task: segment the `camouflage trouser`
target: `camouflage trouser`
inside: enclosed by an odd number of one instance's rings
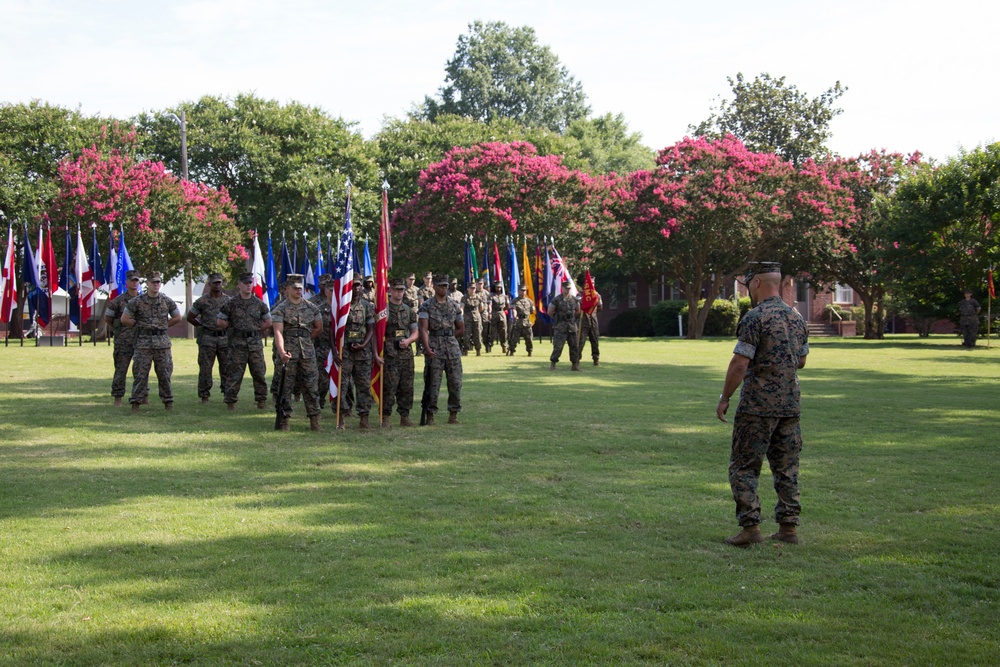
[[[225,395],[231,373],[230,349],[228,339],[223,336],[208,336],[203,334],[199,347],[199,354],[198,361],[199,365],[198,394],[199,398],[209,398],[213,382],[212,373],[216,358],[218,361],[221,393]]]
[[[122,398],[125,394],[128,371],[134,355],[134,346],[126,343],[118,343],[116,338],[113,350],[114,367],[111,394],[114,398]]]
[[[799,458],[802,446],[799,417],[763,417],[737,412],[734,422],[731,456],[729,466],[729,479],[736,506],[737,522],[742,526],[755,526],[761,522],[761,509],[757,491],[762,463],[766,456],[772,472],[775,490],[778,498],[775,508],[775,518],[778,523],[798,524],[801,506],[798,485]]]
[[[344,381],[342,387],[346,385],[348,377],[352,380],[356,395],[357,415],[366,415],[370,413],[372,403],[371,388],[371,374],[373,358],[369,347],[363,351],[355,352],[345,350],[341,371]],[[344,389],[341,398],[341,413],[351,409],[347,397],[348,389]]]
[[[971,347],[975,347],[977,342],[979,325],[979,321],[977,320],[973,322],[960,322],[960,328],[963,339],[963,346]]]
[[[570,328],[557,323],[553,330],[553,350],[550,356],[550,362],[555,363],[559,361],[564,344],[568,343],[570,360],[573,363],[578,363],[580,359],[580,351],[577,326]]]
[[[314,339],[314,345],[316,352],[317,380],[316,391],[319,403],[321,409],[325,408],[326,403],[329,396],[329,374],[327,366],[328,358],[330,350],[328,346],[318,344]]]
[[[516,350],[518,342],[523,338],[525,342],[525,347],[528,353],[531,353],[533,349],[533,335],[530,320],[523,320],[512,325],[509,343],[509,348],[512,353]]]
[[[490,324],[490,332],[491,344],[500,344],[503,351],[507,350],[508,327],[506,317],[500,317],[498,318],[494,317]]]
[[[387,416],[391,415],[393,405],[397,403],[397,413],[402,416],[408,415],[413,406],[414,386],[414,359],[411,353],[404,356],[385,356],[384,377],[382,415]]]
[[[591,356],[594,361],[598,361],[600,356],[599,345],[599,333],[597,327],[589,325],[586,315],[583,319],[583,323],[580,328],[580,356],[582,357],[583,348],[585,343],[589,341],[591,349]]]
[[[156,349],[136,349],[132,360],[133,386],[129,402],[133,404],[140,404],[148,399],[149,390],[148,383],[151,366],[155,369],[158,385],[159,399],[165,403],[173,402],[171,378],[173,368],[171,350],[170,348],[158,348]]]
[[[464,321],[465,327],[465,331],[462,342],[464,351],[470,351],[474,349],[480,353],[483,344],[482,337],[482,322],[467,318]]]
[[[317,379],[316,358],[314,352],[300,357],[293,356],[286,364],[285,373],[284,393],[280,398],[280,404],[285,415],[290,416],[293,412],[291,400],[292,393],[297,390],[301,390],[304,400],[307,415],[311,417],[319,414],[320,410],[318,398],[316,394]],[[278,371],[274,375],[279,376]]]
[[[262,343],[259,339],[248,341],[233,338],[230,349],[230,363],[231,373],[224,399],[227,404],[236,403],[246,369],[249,368],[253,383],[255,401],[265,401],[267,397],[266,366]]]
[[[429,386],[429,401],[428,412],[435,415],[438,410],[438,398],[442,376],[442,372],[447,375],[448,398],[448,411],[457,413],[461,408],[461,394],[463,370],[461,357],[447,359],[440,356],[436,356],[432,358],[425,357],[425,363],[430,365],[429,372],[424,376]]]

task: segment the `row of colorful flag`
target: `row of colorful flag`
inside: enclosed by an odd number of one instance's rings
[[[495,237],[491,246],[488,240],[483,250],[484,264],[481,271],[478,261],[476,249],[472,236],[466,236],[465,243],[464,281],[466,285],[482,277],[488,289],[498,282],[514,298],[518,295],[521,285],[525,287],[527,297],[534,302],[536,314],[546,322],[552,322],[547,313],[552,302],[561,292],[561,286],[564,281],[570,282],[570,295],[578,297],[579,290],[556,247],[552,239],[544,237],[535,243],[533,268],[529,258],[529,251],[527,239],[522,240],[522,248],[519,254],[514,240],[508,237],[505,242],[505,254],[508,280],[504,280],[503,265],[498,241]],[[597,293],[589,270],[586,271],[581,302],[582,310],[589,314],[595,312],[598,304]],[[531,315],[532,326],[536,321],[536,315]],[[520,267],[518,258],[521,254]]]
[[[71,322],[77,326],[91,319],[99,290],[114,299],[125,284],[125,273],[134,268],[126,247],[123,233],[119,233],[116,246],[114,233],[110,234],[109,263],[103,265],[96,236],[96,225],[92,225],[93,233],[89,256],[79,227],[74,241],[70,229],[66,229],[64,260],[57,283],[54,279],[57,268],[50,226],[39,226],[37,244],[34,250],[26,225],[24,231],[20,279],[27,288],[25,298],[30,320],[42,327],[47,327],[52,317],[52,303],[57,287],[68,293],[68,314]],[[2,274],[0,278],[0,322],[10,324],[18,305],[16,253],[13,229],[9,226]]]

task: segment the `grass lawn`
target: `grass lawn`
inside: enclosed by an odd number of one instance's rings
[[[461,425],[361,433],[354,431],[312,433],[299,403],[289,433],[273,432],[273,413],[254,410],[248,380],[236,413],[226,413],[217,392],[208,406],[196,399],[196,349],[191,341],[174,341],[174,413],[155,403],[136,416],[110,405],[111,348],[0,348],[0,664],[131,665],[143,664],[262,665],[368,664],[995,665],[1000,661],[1000,435],[1000,350],[962,349],[958,337],[893,337],[884,341],[816,339],[803,372],[802,543],[735,550],[722,540],[737,530],[726,474],[731,424],[718,423],[713,413],[733,344],[730,340],[602,340],[602,366],[548,372],[548,340],[537,345],[534,357],[466,357]],[[761,494],[771,532],[774,494],[765,472]]]

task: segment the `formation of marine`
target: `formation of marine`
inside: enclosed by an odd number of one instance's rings
[[[496,281],[488,292],[482,280],[472,282],[460,290],[457,279],[427,273],[418,289],[415,273],[389,281],[381,356],[375,341],[375,287],[371,276],[355,279],[341,349],[336,347],[331,329],[335,282],[328,273],[318,279],[318,294],[305,298],[303,275],[289,273],[275,304],[270,308],[253,292],[253,273],[240,274],[235,295],[224,293],[222,274],[209,274],[205,293],[192,304],[184,319],[197,328],[199,374],[197,390],[201,403],[210,403],[214,373],[218,372],[220,393],[228,410],[235,412],[245,373],[250,370],[256,409],[268,408],[264,342],[269,333],[273,335],[271,398],[276,411],[275,430],[289,430],[295,403],[302,402],[312,430],[321,430],[320,421],[329,396],[338,429],[346,428],[346,420],[358,416],[357,429],[372,429],[371,409],[376,404],[379,426],[389,429],[394,406],[402,428],[416,425],[410,414],[414,406],[415,352],[424,356],[424,390],[420,405],[420,425],[434,425],[442,379],[447,387],[448,424],[457,424],[461,408],[462,358],[474,350],[477,357],[498,347],[505,356],[513,356],[521,340],[529,357],[533,349],[532,318],[536,308],[523,287],[513,301]],[[129,365],[134,373],[129,403],[135,413],[148,402],[150,370],[156,373],[160,400],[169,411],[173,406],[171,346],[168,329],[182,320],[176,302],[159,292],[163,277],[156,271],[146,275],[146,293],[139,291],[141,274],[129,270],[124,292],[109,303],[105,316],[114,335],[114,370],[111,393],[116,406],[122,405]],[[569,343],[572,370],[579,371],[579,297],[570,296],[568,282],[553,304],[553,351],[550,368],[555,370],[563,345]],[[383,396],[371,396],[372,368],[382,369]],[[332,362],[340,368],[340,384],[331,388],[329,368]],[[588,331],[597,365],[596,318]]]

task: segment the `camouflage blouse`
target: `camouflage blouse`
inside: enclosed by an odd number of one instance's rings
[[[751,359],[743,383],[737,412],[767,417],[792,417],[800,414],[800,393],[797,371],[799,359],[809,354],[807,327],[798,312],[789,306],[780,297],[776,296],[764,300],[744,316],[739,325],[734,353]]]
[[[172,317],[179,316],[179,310],[175,302],[169,297],[161,293],[155,297],[148,294],[140,295],[129,301],[123,312],[135,320],[136,338],[135,349],[162,349],[171,347],[170,339],[167,331],[168,327],[168,322]]]
[[[110,326],[114,336],[115,345],[135,345],[137,330],[135,327],[126,327],[121,325],[121,318],[127,304],[138,295],[131,295],[127,292],[123,292],[108,303],[105,313],[105,317],[111,320]]]
[[[295,358],[315,355],[315,349],[312,341],[311,332],[315,323],[321,319],[319,308],[307,300],[303,299],[298,304],[286,300],[277,305],[270,313],[273,324],[283,324],[283,331],[284,349]]]
[[[387,305],[387,319],[384,342],[384,356],[404,358],[408,356],[412,357],[412,345],[405,348],[399,348],[398,341],[407,338],[417,327],[417,314],[404,303],[397,305],[390,302]]]
[[[430,347],[439,356],[443,358],[461,358],[461,349],[455,335],[456,322],[464,322],[461,306],[449,299],[439,303],[435,297],[425,301],[421,306],[418,313],[418,319],[428,320],[428,334]]]

